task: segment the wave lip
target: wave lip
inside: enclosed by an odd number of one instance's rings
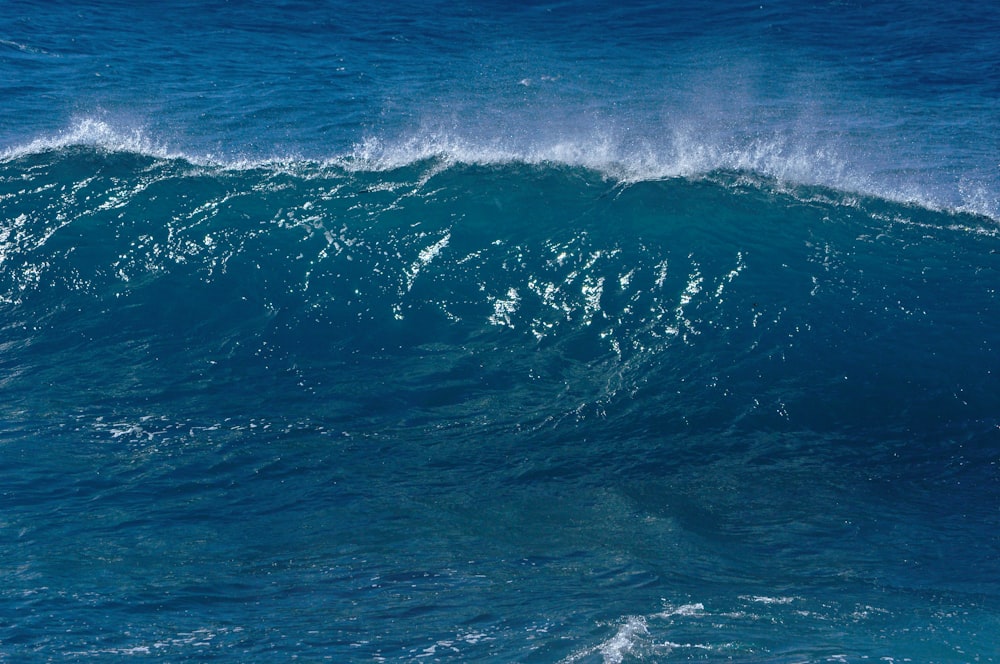
[[[596,131],[549,138],[470,138],[454,132],[423,131],[393,140],[372,136],[359,140],[346,152],[312,160],[292,155],[261,157],[242,155],[224,157],[210,153],[198,154],[175,149],[150,137],[142,128],[121,128],[99,118],[83,117],[56,135],[43,136],[0,153],[0,159],[6,161],[33,154],[83,146],[110,152],[133,153],[164,160],[181,159],[198,166],[231,170],[268,169],[309,172],[331,168],[346,171],[379,173],[434,162],[433,172],[456,165],[503,166],[514,164],[584,168],[623,184],[678,178],[699,178],[722,172],[746,173],[769,179],[782,186],[825,186],[842,192],[924,207],[933,211],[972,214],[1000,222],[1000,197],[989,185],[965,177],[952,187],[890,181],[851,162],[836,145],[811,146],[779,134],[738,137],[703,137],[689,129],[677,128],[667,133],[660,144],[651,140],[625,141],[612,133]]]
[[[99,118],[83,117],[76,120],[66,129],[53,135],[41,136],[26,143],[7,148],[0,152],[0,161],[9,161],[27,156],[73,148],[90,148],[111,153],[133,154],[166,161],[182,160],[196,166],[229,170],[248,170],[262,168],[272,168],[276,170],[295,170],[296,166],[315,166],[318,162],[291,157],[253,158],[242,155],[228,158],[208,152],[202,154],[173,148],[165,142],[155,140],[141,127],[120,127]]]
[[[357,170],[387,171],[435,158],[450,164],[493,165],[520,163],[532,165],[559,165],[588,168],[625,183],[702,175],[721,170],[748,171],[783,180],[810,183],[822,172],[825,184],[844,183],[844,165],[831,150],[791,151],[780,138],[758,138],[743,145],[700,142],[686,134],[675,133],[663,149],[646,142],[625,144],[609,135],[595,133],[573,139],[559,138],[522,144],[502,140],[476,141],[438,133],[415,135],[392,144],[377,138],[368,138],[356,144],[348,155],[335,158],[327,162]]]
[[[3,160],[10,160],[29,155],[81,146],[92,147],[112,152],[123,152],[140,154],[162,159],[191,158],[182,153],[170,151],[165,145],[153,141],[141,129],[121,130],[102,120],[86,117],[77,120],[67,129],[53,136],[39,137],[26,144],[9,148],[0,155]]]
[[[521,164],[537,166],[551,165],[584,168],[624,184],[678,178],[700,178],[723,172],[748,174],[772,180],[781,187],[819,186],[854,195],[869,196],[939,212],[965,213],[1000,221],[1000,197],[986,184],[965,178],[953,186],[914,182],[897,182],[893,177],[859,167],[835,145],[808,146],[778,133],[741,138],[698,137],[694,131],[676,130],[660,146],[649,141],[626,143],[612,135],[595,132],[572,139],[562,138],[521,142],[511,139],[474,140],[442,132],[424,132],[393,142],[374,137],[357,142],[348,154],[328,159],[321,163],[356,172],[385,172],[435,160],[442,167],[462,164],[479,166]]]

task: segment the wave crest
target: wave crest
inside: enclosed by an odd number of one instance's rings
[[[89,147],[109,152],[132,153],[165,160],[181,159],[196,165],[229,170],[264,169],[302,173],[331,168],[352,172],[382,173],[434,161],[435,171],[457,165],[500,166],[515,164],[584,168],[624,184],[681,177],[698,178],[723,171],[747,173],[773,181],[782,186],[823,186],[850,194],[881,198],[891,202],[911,204],[932,210],[966,213],[1000,221],[1000,195],[987,184],[970,177],[960,177],[954,185],[891,181],[862,169],[833,144],[811,146],[779,133],[741,137],[701,135],[696,127],[682,126],[666,130],[659,145],[647,139],[631,141],[614,132],[596,130],[571,137],[560,136],[549,139],[497,138],[476,138],[441,130],[423,130],[393,139],[370,135],[358,141],[348,151],[310,160],[297,155],[252,156],[247,154],[225,155],[181,150],[151,136],[142,128],[115,125],[99,118],[85,117],[75,120],[66,130],[0,151],[1,161],[73,147]]]

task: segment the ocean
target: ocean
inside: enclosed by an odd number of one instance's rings
[[[576,2],[127,2],[6,0],[0,17],[0,662],[122,661],[555,662],[998,662],[1000,657],[1000,8],[986,2]]]

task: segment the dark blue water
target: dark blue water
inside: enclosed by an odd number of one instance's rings
[[[0,662],[154,659],[170,661],[509,661],[986,662],[1000,660],[1000,123],[1000,13],[987,3],[803,4],[718,3],[709,8],[657,4],[243,3],[13,3],[0,8],[0,583]]]

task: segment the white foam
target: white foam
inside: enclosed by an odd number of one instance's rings
[[[491,324],[499,326],[513,328],[514,326],[512,318],[520,303],[520,296],[517,290],[512,287],[507,290],[506,298],[496,297],[490,297],[494,307],[494,313],[487,318]]]
[[[413,285],[421,270],[429,265],[441,252],[448,245],[451,236],[450,231],[444,234],[440,239],[420,251],[416,260],[405,270],[406,282],[406,293],[412,290]]]
[[[647,620],[641,616],[630,616],[614,636],[599,646],[605,664],[620,664],[626,655],[630,654],[637,646],[640,639],[648,636]]]
[[[660,613],[650,616],[633,615],[623,617],[614,635],[599,644],[579,650],[562,660],[566,664],[584,660],[590,661],[595,655],[599,655],[605,664],[621,664],[626,658],[644,660],[648,657],[656,659],[666,657],[676,650],[714,650],[731,648],[730,644],[719,646],[697,643],[684,643],[662,638],[662,632],[668,632],[675,618],[700,618],[705,616],[704,607],[700,602],[667,609]],[[666,624],[659,623],[663,620],[668,620]]]
[[[497,165],[520,163],[531,165],[558,165],[587,168],[624,184],[681,177],[698,177],[721,171],[746,172],[773,179],[783,185],[816,185],[936,210],[962,212],[1000,219],[1000,197],[984,184],[963,184],[955,191],[935,190],[919,183],[893,183],[850,162],[834,148],[823,146],[812,148],[794,145],[788,138],[778,135],[714,142],[683,132],[674,132],[666,145],[658,148],[649,144],[626,145],[607,135],[595,133],[571,139],[561,139],[520,144],[498,140],[479,142],[437,133],[424,134],[393,143],[372,139],[360,143],[347,155],[326,162],[352,170],[391,170],[429,160],[437,160],[444,164]]]
[[[172,160],[177,159],[186,161],[194,165],[235,170],[247,170],[259,168],[267,168],[279,171],[299,171],[304,166],[315,166],[315,162],[309,162],[289,156],[266,158],[253,158],[245,156],[224,157],[210,153],[197,153],[180,150],[149,135],[143,127],[120,123],[115,123],[99,118],[85,116],[74,119],[67,128],[54,134],[41,136],[25,143],[0,150],[0,161],[6,161],[32,155],[74,147],[87,147],[114,153],[129,153],[147,156],[157,159]]]
[[[703,603],[696,603],[686,604],[675,607],[669,607],[654,616],[658,618],[670,618],[675,616],[686,617],[699,617],[705,615],[705,608]]]
[[[865,176],[849,177],[843,160],[829,147],[810,149],[795,146],[783,135],[756,136],[745,139],[710,139],[701,132],[680,128],[667,131],[660,145],[647,140],[625,140],[613,132],[594,128],[571,135],[558,135],[550,138],[538,137],[471,138],[438,130],[422,131],[392,142],[372,136],[357,143],[346,155],[333,157],[326,162],[350,169],[380,171],[395,169],[432,159],[450,164],[493,165],[520,163],[531,165],[553,164],[588,168],[624,182],[698,176],[720,170],[747,171],[792,182],[854,187],[865,184]]]
[[[781,597],[759,596],[740,596],[740,599],[742,599],[756,603],[765,604],[791,604],[795,599],[794,597],[780,596]]]

